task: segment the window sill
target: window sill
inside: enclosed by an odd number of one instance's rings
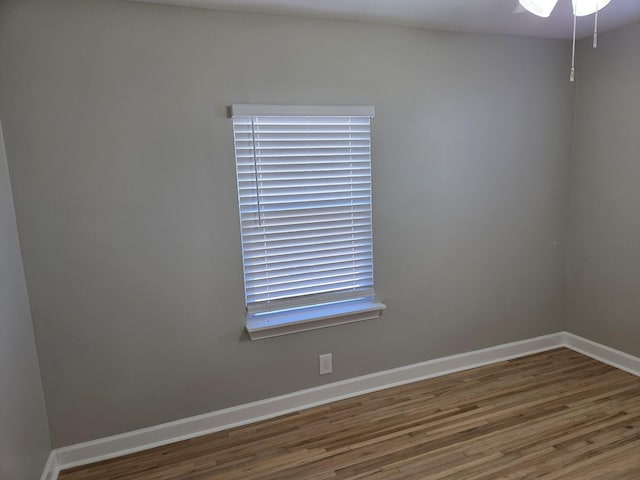
[[[251,340],[256,340],[333,326],[378,318],[387,305],[369,300],[354,302],[346,302],[316,306],[286,311],[256,315],[247,315],[246,328]]]

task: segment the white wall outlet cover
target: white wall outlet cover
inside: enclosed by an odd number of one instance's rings
[[[332,354],[330,353],[328,354],[323,354],[319,355],[319,371],[320,375],[332,373]]]

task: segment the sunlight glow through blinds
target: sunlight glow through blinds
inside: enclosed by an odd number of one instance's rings
[[[246,302],[249,314],[365,297],[373,296],[370,115],[326,115],[304,116],[266,115],[233,115],[233,122],[243,253]]]

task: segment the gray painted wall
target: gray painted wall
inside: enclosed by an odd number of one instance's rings
[[[571,175],[572,186],[571,195],[570,238],[568,261],[567,330],[635,355],[640,355],[640,132],[640,63],[637,58],[640,47],[640,22],[602,36],[597,50],[592,50],[586,42],[579,46],[575,148],[575,157]]]
[[[104,0],[5,1],[0,9],[0,73],[0,97],[25,265],[55,447],[70,444],[402,365],[563,330],[565,242],[573,97],[567,79],[566,41],[442,33],[371,24],[224,13]],[[373,128],[374,233],[376,289],[388,308],[378,320],[253,342],[243,332],[243,287],[231,125],[224,108],[231,103],[320,104],[363,104],[377,107]],[[317,354],[334,354],[334,374],[318,377]]]
[[[20,250],[1,125],[0,126],[0,480],[34,480],[40,477],[51,447],[38,361]]]

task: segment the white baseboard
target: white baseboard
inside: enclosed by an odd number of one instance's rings
[[[485,365],[559,347],[563,340],[563,333],[548,335],[414,364],[358,377],[205,414],[87,442],[55,449],[58,465],[63,469],[94,462],[127,454],[270,418],[366,393]]]
[[[56,480],[60,469],[58,468],[56,451],[54,449],[49,455],[42,474],[40,480]]]
[[[379,390],[482,366],[564,346],[626,371],[640,376],[640,358],[632,356],[567,332],[561,332],[548,335],[441,358],[349,379],[213,412],[87,442],[56,449],[52,453],[56,471],[124,455],[226,429],[267,419],[308,408]],[[44,473],[41,480],[52,480],[57,477],[46,477]]]
[[[640,358],[620,351],[584,338],[568,332],[564,332],[564,343],[566,347],[602,362],[637,376],[640,376]]]

